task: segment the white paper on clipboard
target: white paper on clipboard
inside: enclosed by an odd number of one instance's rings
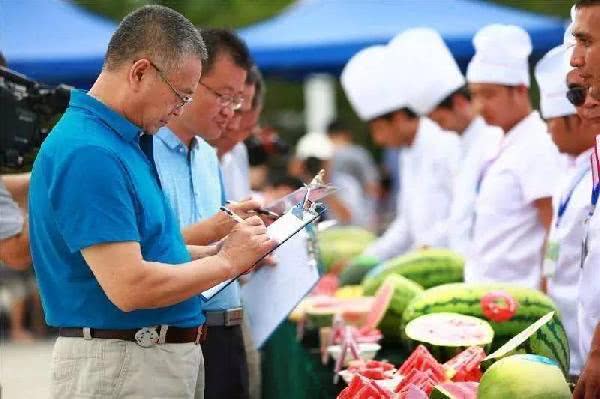
[[[293,236],[302,231],[304,227],[318,218],[322,212],[306,211],[302,211],[302,219],[295,215],[301,206],[299,203],[298,205],[284,214],[273,223],[267,227],[267,235],[279,243],[270,253],[277,249]],[[229,279],[201,293],[200,297],[204,301],[208,301],[218,293],[235,279]],[[264,257],[257,260],[255,264],[261,261]]]
[[[241,294],[245,317],[248,321],[252,340],[257,349],[259,350],[280,324],[317,282],[319,277],[318,273],[317,262],[308,255],[307,246],[307,232],[303,229],[300,233],[296,234],[274,252],[277,264],[273,267],[266,266],[257,270],[247,282],[241,286]]]

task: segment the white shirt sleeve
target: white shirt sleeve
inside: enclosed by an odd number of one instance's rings
[[[559,155],[552,143],[541,143],[532,149],[529,157],[523,157],[523,161],[520,166],[518,178],[521,188],[524,200],[529,203],[541,198],[552,197],[555,189],[557,176],[561,175],[559,160]]]
[[[376,256],[380,261],[384,261],[399,255],[410,249],[412,241],[410,236],[406,218],[402,215],[398,215],[383,235],[379,238],[364,251],[362,255]]]

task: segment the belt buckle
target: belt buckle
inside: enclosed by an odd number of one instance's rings
[[[229,327],[227,326],[232,326],[241,324],[243,317],[243,312],[242,308],[236,308],[234,309],[228,309],[224,311],[224,326]]]
[[[154,326],[155,327],[144,327],[140,329],[136,332],[134,336],[136,344],[143,348],[147,348],[155,346],[159,341],[159,334],[156,329],[158,327]]]

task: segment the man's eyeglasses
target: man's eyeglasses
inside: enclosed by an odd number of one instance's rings
[[[166,83],[179,100],[178,105],[177,103],[176,108],[181,108],[186,105],[192,102],[192,96],[182,94],[176,89],[174,87],[159,68],[151,61],[149,61],[150,65],[156,70],[160,77],[162,81]]]
[[[217,97],[219,105],[222,107],[230,107],[234,112],[242,108],[243,102],[243,98],[239,96],[234,96],[227,94],[222,94],[217,92],[217,91],[200,81],[199,83],[214,95]]]
[[[577,107],[582,106],[585,102],[587,94],[587,90],[585,87],[578,85],[572,85],[568,90],[566,96],[569,102],[573,105]]]

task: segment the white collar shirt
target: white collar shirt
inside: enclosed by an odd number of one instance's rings
[[[466,257],[471,238],[475,204],[477,193],[477,183],[485,163],[495,154],[503,135],[501,129],[486,124],[482,117],[476,117],[460,137],[462,160],[454,183],[452,203],[448,223],[448,240],[449,248]]]
[[[579,336],[577,322],[577,295],[573,295],[578,289],[581,261],[581,245],[584,235],[585,221],[590,211],[590,193],[592,189],[592,183],[590,163],[591,149],[576,157],[574,164],[564,175],[557,191],[553,198],[554,218],[547,246],[546,262],[553,264],[553,270],[548,280],[548,294],[553,300],[559,309],[562,321],[567,333],[571,355],[570,375],[579,375],[583,365],[583,360],[579,351]]]
[[[536,207],[533,204],[535,200],[552,196],[557,178],[560,174],[559,154],[548,133],[546,124],[542,120],[537,112],[532,112],[505,135],[496,157],[482,173],[475,208],[475,220],[473,230],[473,237],[465,270],[465,282],[504,282],[539,289],[541,280],[542,249],[547,232],[539,219]]]
[[[589,206],[593,213],[585,222],[584,235],[581,246],[582,250],[582,263],[580,272],[578,290],[578,306],[577,313],[578,317],[579,339],[579,348],[582,359],[586,359],[590,350],[591,344],[595,330],[600,320],[600,211],[592,205]],[[588,199],[590,201],[592,190],[588,192]],[[598,143],[596,146],[596,153],[600,152]]]
[[[437,124],[427,118],[421,118],[414,142],[410,147],[402,149],[399,153],[400,175],[400,192],[398,196],[396,218],[381,237],[365,251],[365,254],[372,255],[384,260],[400,255],[413,248],[422,246],[447,247],[447,235],[439,233],[441,224],[445,224],[449,215],[452,193],[452,187],[460,156],[459,142],[456,134],[442,130]]]
[[[232,149],[221,157],[220,164],[226,196],[227,200],[238,201],[249,199],[252,195],[250,187],[248,154],[247,149],[244,143],[240,142],[235,145]]]

